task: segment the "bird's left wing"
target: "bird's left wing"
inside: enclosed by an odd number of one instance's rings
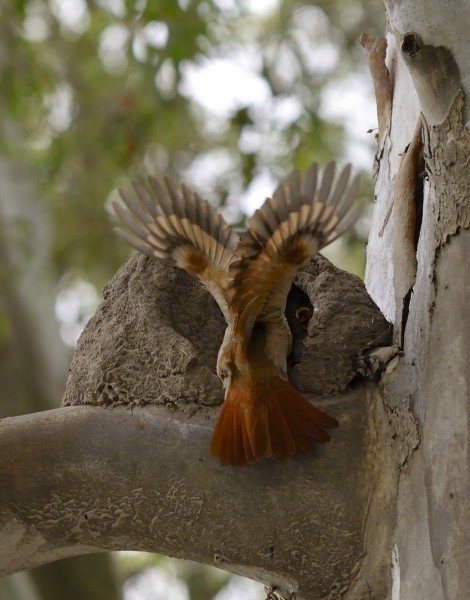
[[[359,188],[359,179],[357,175],[350,183],[351,165],[347,165],[341,172],[334,186],[335,162],[330,162],[325,169],[319,185],[317,164],[312,165],[303,181],[298,171],[294,171],[286,185],[279,186],[273,195],[247,222],[248,230],[240,242],[237,252],[240,259],[230,265],[230,274],[233,279],[230,289],[230,307],[235,323],[234,329],[235,339],[238,345],[237,362],[245,362],[246,350],[255,322],[278,320],[284,312],[287,296],[297,273],[320,249],[336,239],[354,224],[361,211],[361,203],[353,203]]]
[[[138,182],[133,182],[136,198],[125,190],[119,190],[126,208],[117,202],[113,203],[114,210],[125,228],[116,228],[116,233],[128,243],[148,256],[179,267],[198,278],[214,297],[228,322],[231,318],[228,308],[228,297],[227,288],[231,278],[228,271],[230,263],[235,259],[235,252],[239,239],[237,233],[225,222],[220,214],[207,202],[183,185],[179,191],[170,180],[165,179],[166,190],[153,177],[149,177],[149,190]]]

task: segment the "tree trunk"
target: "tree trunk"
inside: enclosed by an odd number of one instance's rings
[[[469,113],[470,73],[470,5],[465,1],[443,2],[404,1],[386,1],[389,27],[387,55],[392,103],[377,94],[380,129],[377,156],[377,202],[369,240],[366,282],[369,291],[386,316],[395,323],[395,340],[403,354],[389,365],[379,387],[372,391],[373,402],[383,403],[390,425],[389,439],[394,453],[397,476],[388,562],[391,566],[391,599],[455,600],[468,598],[470,547],[469,423],[470,379],[470,280],[468,276],[468,258],[470,254],[470,137],[466,122]],[[369,56],[376,87],[383,92],[388,83],[377,65],[377,40],[369,40]]]

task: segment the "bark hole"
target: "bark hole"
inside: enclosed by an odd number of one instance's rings
[[[412,32],[404,35],[404,36],[401,48],[403,53],[411,57],[415,56],[419,51],[421,49],[421,45],[419,37],[416,33]]]

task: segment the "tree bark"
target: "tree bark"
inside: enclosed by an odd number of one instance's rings
[[[415,2],[386,1],[389,29],[386,62],[393,92],[388,131],[383,135],[377,154],[377,203],[369,240],[366,282],[372,297],[395,325],[395,339],[403,352],[389,366],[378,388],[372,391],[371,402],[383,403],[390,422],[390,434],[397,480],[394,514],[395,523],[389,543],[389,562],[391,568],[389,597],[402,600],[450,600],[467,598],[470,581],[468,568],[470,507],[469,463],[468,459],[470,395],[470,287],[468,275],[468,258],[470,250],[470,138],[467,124],[470,75],[470,52],[467,41],[470,22],[470,6],[465,2]],[[417,131],[422,138],[422,157],[415,155],[414,167],[405,164]],[[409,212],[398,209],[397,203],[413,203],[418,215],[413,223]],[[403,239],[405,230],[415,231],[415,238]],[[384,110],[382,101],[377,110]]]

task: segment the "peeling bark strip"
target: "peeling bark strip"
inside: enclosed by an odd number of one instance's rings
[[[358,40],[367,52],[369,67],[373,81],[377,107],[378,129],[378,145],[380,150],[386,133],[390,126],[390,118],[392,106],[392,88],[388,69],[385,63],[387,44],[386,39],[378,36],[374,36],[363,33]]]
[[[416,252],[418,233],[418,207],[422,207],[422,160],[420,156],[422,148],[422,122],[420,116],[411,143],[402,156],[401,163],[395,181],[392,204],[393,228],[393,237],[392,258],[394,267],[393,276],[396,309],[394,333],[394,341],[402,348],[411,292],[416,279],[417,261]]]
[[[466,229],[470,228],[470,180],[468,176],[470,168],[470,129],[465,125],[464,93],[460,90],[445,121],[441,125],[428,126],[426,143],[424,149],[424,157],[430,183],[434,208],[433,209],[436,248],[447,242],[449,237],[454,235],[462,228]]]

